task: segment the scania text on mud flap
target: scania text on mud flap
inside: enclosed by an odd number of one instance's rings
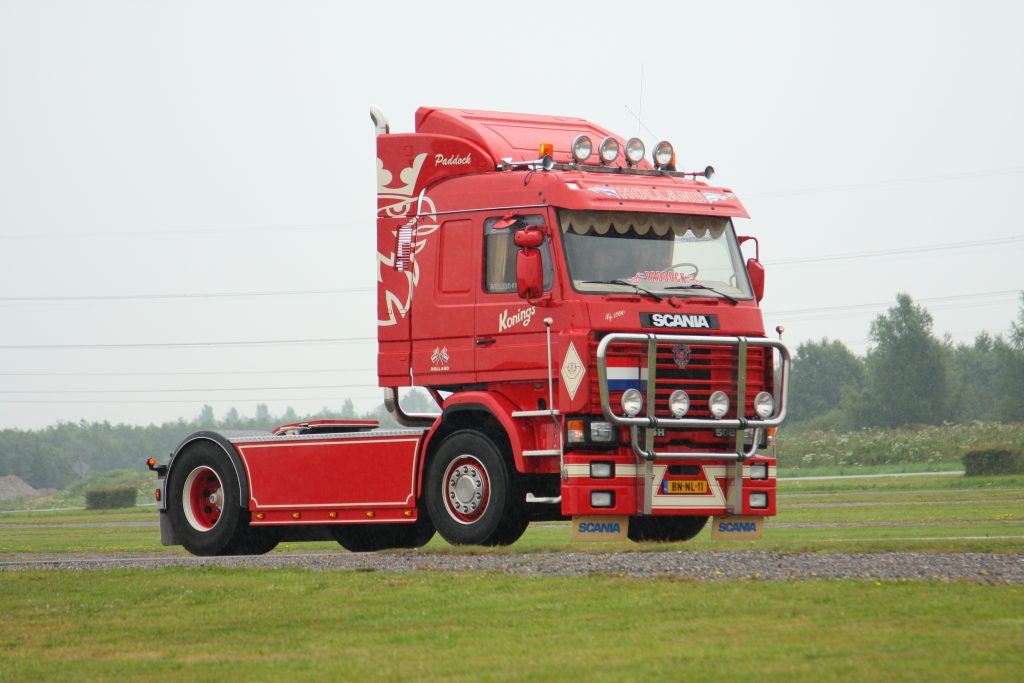
[[[233,436],[205,430],[188,436],[156,472],[162,541],[204,556],[268,552],[280,541],[334,539],[353,552],[424,545],[437,533],[452,544],[513,544],[531,521],[574,518],[574,538],[625,536],[636,541],[683,541],[698,535],[711,515],[722,519],[721,534],[754,535],[776,507],[776,462],[761,451],[786,414],[789,354],[782,342],[767,337],[758,303],[764,294],[764,271],[757,252],[745,259],[736,226],[748,214],[732,190],[709,184],[713,170],[682,172],[671,144],[660,141],[647,161],[642,140],[622,138],[580,118],[421,107],[413,133],[392,133],[381,111],[370,112],[376,127],[378,375],[387,406],[401,427],[381,429],[376,422],[324,420],[290,424],[262,436]],[[440,414],[407,414],[397,402],[400,388],[423,387],[438,405]]]

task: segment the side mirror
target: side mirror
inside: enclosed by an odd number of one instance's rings
[[[541,246],[544,240],[544,235],[540,230],[528,228],[516,232],[513,237],[515,245],[525,249],[535,249]]]
[[[747,261],[746,265],[747,273],[756,299],[759,303],[763,298],[764,294],[765,276],[765,268],[755,257]]]
[[[542,295],[543,287],[543,268],[541,255],[538,249],[543,243],[544,235],[539,229],[528,228],[515,232],[513,238],[515,245],[520,247],[516,259],[516,269],[517,289],[520,297],[526,299],[533,299],[538,298]]]
[[[543,285],[543,270],[541,254],[537,249],[522,249],[517,253],[516,262],[516,276],[518,293],[521,298],[528,299],[536,299],[542,295]]]

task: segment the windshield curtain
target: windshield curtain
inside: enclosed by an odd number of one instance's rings
[[[717,296],[703,289],[676,289],[695,285],[710,287],[736,299],[750,299],[752,295],[731,221],[728,217],[669,214],[559,210],[559,217],[566,258],[575,289],[582,292],[617,292],[629,289],[629,285],[606,284],[614,280],[621,280],[658,293],[680,296]]]

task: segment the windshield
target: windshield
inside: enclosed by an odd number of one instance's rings
[[[752,295],[730,219],[726,217],[666,214],[559,210],[559,216],[565,253],[574,288],[581,292],[610,292],[629,291],[635,286],[667,296],[720,296],[736,299],[750,299]]]

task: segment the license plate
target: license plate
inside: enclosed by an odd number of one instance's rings
[[[663,482],[663,493],[668,494],[706,494],[708,491],[708,485],[706,481],[700,480],[669,480]]]

